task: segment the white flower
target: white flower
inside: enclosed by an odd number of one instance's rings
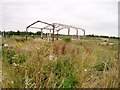
[[[88,69],[83,70],[86,72],[87,70]]]
[[[8,47],[9,45],[8,44],[4,44],[4,47]]]
[[[15,82],[11,81],[12,84]]]
[[[53,54],[52,56],[51,54],[49,57],[49,60],[53,60],[54,58]]]
[[[49,55],[49,60],[56,60],[58,58],[53,55]]]
[[[13,63],[13,66],[16,66],[14,67],[19,66],[19,64]]]

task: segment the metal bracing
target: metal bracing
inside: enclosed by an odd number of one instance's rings
[[[58,34],[60,30],[67,29],[68,29],[68,35],[70,35],[70,28],[72,28],[76,30],[76,35],[78,40],[78,30],[82,30],[83,32],[84,37],[85,35],[85,30],[81,28],[76,27],[71,25],[62,24],[58,23],[53,23],[51,24],[46,22],[40,21],[39,20],[31,24],[26,27],[26,39],[27,41],[28,32],[28,28],[33,28],[42,30],[41,31],[41,39],[43,36],[43,30],[49,30],[49,39],[50,41],[51,31],[52,29],[52,41],[54,41],[54,33],[57,32],[57,41],[58,39],[59,34],[58,36]],[[34,23],[35,25],[37,23],[42,23],[46,25],[45,27],[33,27]]]
[[[69,28],[67,29],[73,28],[77,30],[82,30],[83,32],[84,37],[85,35],[85,30],[81,28],[70,25],[63,24],[57,23],[52,23],[55,25],[63,26],[65,28]]]

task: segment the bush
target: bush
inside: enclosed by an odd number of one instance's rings
[[[71,42],[71,38],[63,38],[63,40],[67,43]]]
[[[69,57],[64,56],[62,57],[61,57],[57,59],[56,68],[59,72],[63,73],[67,73],[65,74],[69,73],[68,74],[72,72],[73,71],[72,64],[69,62],[71,61]]]
[[[64,82],[61,87],[64,88],[64,87],[73,88],[76,86],[77,82],[75,77],[71,75],[72,76],[70,76],[66,78],[65,78]]]
[[[15,54],[15,51],[4,48],[3,49],[2,53],[3,51],[3,58],[6,58],[8,63],[11,64],[13,63],[13,58]]]
[[[9,49],[3,48],[3,53],[2,51],[3,55],[3,58],[5,58],[9,64],[14,64],[12,63],[20,64],[26,61],[26,55],[23,53],[15,54],[17,53],[13,50],[8,48]]]
[[[59,87],[60,85],[60,88],[71,88],[76,86],[77,82],[76,78],[74,74],[74,70],[75,72],[73,65],[72,67],[72,63],[70,63],[71,61],[72,60],[68,57],[65,56],[58,58],[56,65],[56,70],[55,68],[56,72],[56,77],[59,77],[57,79],[61,81],[61,83],[64,77],[64,82],[61,84],[59,81],[56,86]]]

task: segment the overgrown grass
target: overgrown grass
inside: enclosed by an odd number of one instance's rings
[[[12,37],[10,38],[4,38],[2,43],[10,45],[7,47],[3,47],[2,53],[3,57],[2,70],[3,81],[2,86],[4,88],[117,88],[118,86],[118,50],[117,41],[114,40],[110,40],[110,42],[114,42],[114,45],[101,45],[98,43],[103,41],[99,39],[92,39],[86,40],[88,39],[74,40],[74,41],[67,39],[56,41],[53,43],[45,41],[36,42],[32,38],[30,39],[26,42],[22,41],[21,38],[17,37],[17,41],[16,38]]]

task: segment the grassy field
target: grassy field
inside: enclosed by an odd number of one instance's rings
[[[11,37],[7,38],[3,37],[2,58],[2,87],[5,88],[52,88],[104,88],[117,88],[118,86],[118,40],[116,39],[109,39],[104,45],[105,40],[98,38],[86,38],[78,40],[72,40],[68,38],[66,38],[56,41],[53,43],[46,40],[29,38],[27,43],[23,37],[15,36],[17,37]]]

